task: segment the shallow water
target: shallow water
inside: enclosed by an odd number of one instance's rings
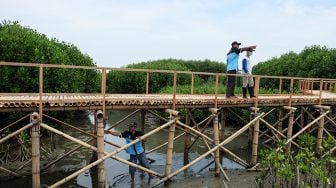
[[[83,148],[75,153],[57,163],[49,172],[41,175],[41,184],[50,185],[69,175],[84,166],[90,163],[92,152],[88,149]],[[213,176],[213,172],[208,170],[214,168],[214,164],[211,155],[210,155],[191,166],[188,170],[177,175],[172,183],[167,187],[183,187],[183,183],[178,183],[184,179],[194,179],[199,182],[202,187],[220,187],[223,185],[221,177],[216,184],[216,178],[208,185],[205,181]],[[105,167],[108,180],[109,187],[130,187],[130,178],[128,174],[128,166],[112,159],[105,160]],[[247,149],[247,143],[246,136],[243,135],[237,138],[226,147],[246,161],[250,156],[251,152]],[[156,161],[151,164],[151,169],[164,175],[166,156],[166,147],[164,147],[147,155],[147,157]],[[175,171],[183,166],[184,136],[174,141],[174,150],[172,168],[171,172]],[[93,187],[92,182],[93,172],[87,171],[61,187]],[[147,138],[145,145],[147,150],[155,147],[167,141],[168,134],[168,130],[163,130]],[[93,115],[91,113],[87,118],[81,117],[70,123],[84,130],[88,131],[93,129]],[[208,150],[200,138],[191,149],[189,155],[189,160],[192,161]],[[112,125],[127,115],[132,111],[108,111],[109,118],[107,126]],[[16,187],[24,185],[31,185],[30,177],[3,182],[2,180],[1,186],[12,187]],[[56,141],[58,146],[58,150],[68,151],[78,145],[73,142],[70,142],[58,135]],[[145,124],[146,122],[145,133],[160,125],[159,119],[152,115],[147,113],[145,117]],[[126,125],[131,122],[136,121],[139,125],[141,121],[140,112],[135,115],[116,127],[115,130],[124,131],[127,127]],[[222,160],[224,169],[244,169],[239,164],[227,158],[223,158]],[[140,172],[136,172],[136,187],[147,187],[147,173],[143,179]],[[125,139],[109,135],[105,135],[105,139],[111,142],[121,145],[125,145]],[[72,130],[65,131],[71,135],[82,140],[86,140],[89,138],[78,133]],[[125,151],[121,151],[117,156],[126,159],[130,157]],[[106,143],[106,151],[110,152],[116,149],[116,148]],[[151,181],[151,185],[160,179],[155,176]],[[210,128],[205,131],[211,138],[212,129]],[[192,181],[184,187],[190,187],[194,181]],[[177,130],[175,136],[183,132]],[[228,128],[226,132],[229,134],[232,129]]]

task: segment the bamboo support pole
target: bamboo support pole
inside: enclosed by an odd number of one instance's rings
[[[187,169],[191,166],[195,164],[197,162],[210,154],[220,147],[230,142],[239,135],[245,131],[249,128],[250,124],[252,124],[264,114],[263,112],[262,114],[256,117],[255,119],[251,121],[235,133],[233,134],[224,141],[219,144],[219,145],[214,147],[210,150],[198,157],[188,164],[184,166],[178,170],[174,172],[155,183],[152,187],[155,187],[168,180],[172,177]],[[177,123],[182,123],[180,122],[179,122]]]
[[[219,134],[218,119],[218,115],[217,113],[213,113],[214,116],[213,121],[213,137],[214,143],[216,146],[219,145]],[[220,176],[220,171],[218,163],[219,165],[220,163],[220,157],[219,148],[215,151],[214,155],[215,165],[215,175],[216,177]]]
[[[0,130],[0,133],[9,128],[15,125],[25,119],[31,115],[29,114],[28,114],[24,116],[18,120],[8,125]]]
[[[184,133],[185,133],[184,136],[184,165],[188,164],[189,162],[189,144],[190,140],[189,133],[189,129],[185,128]],[[186,124],[190,126],[190,117],[189,113],[190,109],[187,109],[186,118]]]
[[[293,127],[294,111],[290,110],[290,114],[288,120],[287,138],[288,139],[290,139],[292,137]],[[286,152],[289,153],[290,153],[291,149],[291,142],[288,142],[286,148]]]
[[[259,121],[261,119],[259,119],[257,120],[256,120],[253,126],[253,136],[252,147],[252,151],[251,166],[255,166],[253,165],[257,164],[257,157],[258,149],[259,139],[258,141],[259,137]],[[253,115],[254,117],[258,115],[258,110],[255,110]]]
[[[13,137],[27,129],[31,128],[33,125],[33,123],[30,123],[21,128],[11,133],[5,137],[1,139],[0,140],[0,144],[1,144],[7,140]]]
[[[317,136],[316,150],[315,148],[315,150],[318,155],[321,155],[322,149],[322,143],[324,128],[325,119],[323,116],[319,121]],[[321,107],[320,115],[324,113],[322,112],[324,112],[322,108]]]
[[[286,141],[286,145],[287,144],[297,137],[298,136],[303,132],[309,128],[318,121],[329,113],[330,112],[328,109],[328,111],[324,113],[314,120],[307,125],[299,131],[289,139]]]
[[[96,112],[97,128],[97,159],[100,159],[104,157],[104,152],[105,148],[104,141],[104,115],[103,111],[100,110]],[[106,183],[107,183],[106,179],[106,175],[104,165],[104,163],[100,163],[97,165],[98,175],[98,188],[102,188],[106,187]]]
[[[9,170],[5,168],[0,166],[0,171],[2,171],[7,174],[12,175],[10,176],[23,177],[21,175],[15,172]]]
[[[177,124],[183,127],[187,128],[203,138],[204,138],[213,144],[214,144],[214,140],[209,137],[201,132],[196,130],[193,128],[191,128],[187,125],[186,125],[179,121],[177,121]],[[231,156],[235,159],[237,159],[238,162],[244,166],[248,166],[248,163],[243,160],[224,147],[222,146],[219,147],[226,153]]]
[[[32,146],[31,150],[32,160],[32,187],[35,188],[40,188],[40,143],[40,115],[35,112],[33,113],[32,113],[30,117],[30,121],[33,125],[31,128],[31,142]]]
[[[216,155],[213,151],[211,154],[214,159],[215,163],[215,165],[217,165],[225,178],[226,178],[227,181],[230,181],[230,179],[226,173],[225,172],[220,162],[218,161],[216,161],[216,156],[214,155]],[[207,141],[206,141],[204,137],[202,137],[202,139],[205,145],[207,146],[208,150],[212,150],[211,149]],[[217,176],[219,176],[218,174]],[[216,174],[215,175],[216,177]]]
[[[171,120],[173,120],[173,123],[169,125],[168,139],[167,150],[166,159],[165,172],[165,176],[169,176],[169,175],[171,172],[172,159],[173,155],[174,143],[175,129],[176,125],[176,121],[178,118],[179,113],[177,111],[166,109],[166,112],[170,114],[171,116]],[[176,82],[176,72],[174,75],[174,82]]]
[[[115,155],[133,145],[138,142],[167,127],[171,124],[176,120],[170,120],[170,121],[151,131],[146,134],[127,144],[118,149],[111,152],[112,153],[105,152],[104,151],[105,155],[103,158],[99,159],[88,165],[79,170],[63,179],[50,186],[50,188],[53,188],[58,187],[63,184],[89,169],[97,165],[107,159],[112,157],[112,158],[124,163],[140,169],[152,174],[153,175],[161,177],[163,176],[153,171],[128,161],[115,156]],[[63,133],[47,125],[42,123],[41,126],[46,129],[60,135],[86,147],[87,147],[95,151],[98,149],[94,147],[81,141]]]

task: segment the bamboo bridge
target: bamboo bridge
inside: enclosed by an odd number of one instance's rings
[[[0,68],[7,67],[15,68],[26,67],[38,69],[38,93],[0,93],[0,113],[25,112],[30,113],[20,119],[6,126],[2,125],[0,141],[1,145],[22,132],[31,129],[31,158],[25,165],[31,165],[32,187],[37,188],[41,186],[40,171],[41,173],[40,132],[41,128],[62,136],[80,145],[79,147],[59,157],[50,163],[49,167],[61,160],[81,147],[86,147],[97,153],[97,159],[81,169],[49,186],[58,187],[87,170],[97,166],[98,172],[98,187],[107,187],[107,178],[105,173],[104,160],[111,158],[127,165],[133,166],[158,177],[158,181],[150,186],[155,187],[170,180],[176,175],[193,165],[208,155],[212,155],[215,163],[215,176],[222,175],[225,179],[224,183],[230,181],[230,177],[226,173],[221,164],[221,157],[225,155],[233,159],[246,168],[254,169],[258,168],[258,150],[261,146],[259,139],[267,137],[265,142],[274,142],[280,139],[286,139],[287,150],[291,151],[291,147],[297,147],[296,138],[305,131],[317,136],[316,152],[321,153],[320,148],[324,135],[332,135],[325,126],[328,124],[336,128],[336,79],[306,78],[254,75],[256,98],[226,98],[224,93],[219,93],[220,77],[224,78],[229,74],[217,73],[140,69],[77,66],[71,65],[41,64],[8,62],[0,62]],[[134,111],[115,124],[111,129],[137,113],[142,113],[142,129],[145,125],[143,118],[145,113],[152,113],[166,122],[130,143],[122,146],[104,140],[104,122],[107,118],[106,110],[130,109]],[[44,69],[60,69],[95,70],[101,72],[101,93],[43,93]],[[167,142],[147,151],[147,153],[152,152],[161,147],[167,146],[165,168],[163,173],[142,167],[116,155],[131,146],[164,129],[169,129]],[[109,71],[115,71],[143,73],[145,77],[145,93],[128,94],[106,93],[106,76]],[[88,133],[67,123],[44,114],[47,111],[66,111],[69,110],[95,110],[95,133]],[[149,93],[150,76],[154,73],[167,74],[172,74],[173,92],[168,94]],[[248,136],[247,142],[252,146],[251,161],[245,161],[225,147],[239,135],[247,132]],[[185,136],[184,166],[173,172],[171,166],[173,162],[174,140],[182,136]],[[214,78],[214,94],[194,94],[194,80],[197,75],[209,76]],[[90,141],[95,140],[94,144],[73,137],[44,123],[45,118],[50,119],[60,124],[74,129],[91,137]],[[188,161],[189,148],[192,144],[188,141],[190,137],[200,138],[209,150],[192,161]],[[224,135],[228,113],[246,124],[228,137]],[[178,86],[177,77],[182,74],[191,76],[191,89],[189,94],[180,94],[176,91]],[[261,82],[273,80],[277,82],[277,88],[278,93],[266,94],[261,93]],[[200,122],[195,121],[191,109],[208,109],[212,114]],[[3,163],[0,168],[0,172],[13,176],[21,177],[20,169],[11,169]],[[240,108],[248,109],[251,115],[248,120],[242,118],[231,109]],[[213,131],[212,139],[206,135],[200,125],[208,126],[212,123]],[[266,117],[273,112],[277,112],[279,118],[277,122],[268,122]],[[8,134],[4,131],[27,120],[27,124]],[[186,122],[181,122],[179,118],[181,109],[186,109]],[[154,110],[164,110],[169,116],[168,120],[157,114]],[[119,148],[111,152],[105,151],[105,144],[110,144]],[[182,134],[176,136],[176,129],[183,130]],[[260,124],[265,125],[266,129],[260,130]],[[269,107],[267,111],[263,111],[263,107]],[[335,148],[326,152],[335,152]],[[295,126],[300,127],[297,132]],[[243,75],[234,75],[241,78]],[[284,125],[284,120],[289,123]]]

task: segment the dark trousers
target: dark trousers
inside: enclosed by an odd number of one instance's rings
[[[145,152],[143,152],[143,153],[135,155],[130,155],[130,157],[129,161],[135,163],[136,165],[138,160],[139,162],[139,164],[144,167],[148,169],[150,168],[150,166],[146,157]],[[133,176],[134,176],[136,169],[135,167],[131,166],[129,166],[129,171],[132,177]]]
[[[236,76],[228,76],[227,79],[226,86],[227,84],[226,89],[226,95],[227,97],[234,96],[235,84],[235,82]],[[237,71],[235,70],[231,70],[227,71],[227,74],[236,74]]]

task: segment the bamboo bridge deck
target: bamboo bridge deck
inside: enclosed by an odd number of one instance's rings
[[[104,99],[103,95],[99,94],[48,94],[44,93],[42,97],[42,106],[44,111],[63,110],[76,110],[101,109],[104,100],[106,109],[163,109],[170,108],[173,103],[173,95],[165,94],[106,94]],[[288,105],[290,99],[293,106],[310,105],[319,104],[319,91],[313,91],[313,95],[300,95],[300,94],[291,96],[289,95],[261,95],[257,98],[250,99],[236,98],[226,98],[225,95],[218,95],[217,100],[215,95],[196,95],[176,94],[176,108],[206,108],[213,107],[216,99],[218,107],[251,107],[258,101],[258,106],[283,106]],[[38,93],[34,93],[30,94],[0,94],[0,112],[23,111],[34,111],[38,110],[40,102],[39,95]],[[323,91],[321,97],[321,105],[329,105],[336,104],[336,94],[328,91]]]

